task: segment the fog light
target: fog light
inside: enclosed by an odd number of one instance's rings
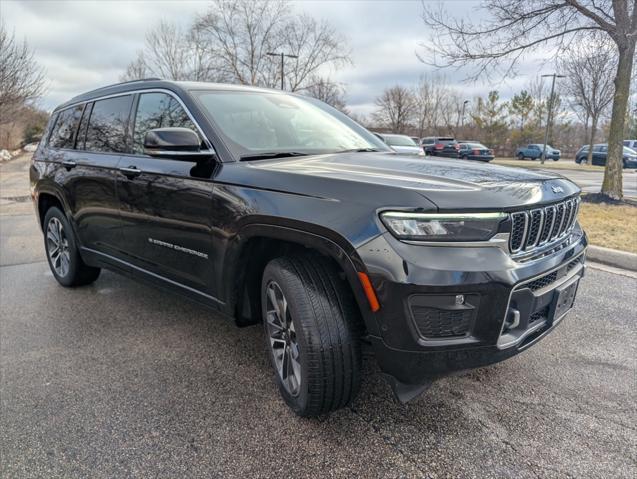
[[[460,305],[464,304],[465,300],[465,296],[460,294],[455,296],[455,303],[456,305]]]

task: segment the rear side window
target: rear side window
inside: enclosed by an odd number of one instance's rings
[[[126,144],[126,131],[132,100],[132,95],[127,95],[96,101],[94,103],[89,122],[86,134],[85,149],[89,151],[104,152],[123,153],[127,151]]]
[[[61,111],[58,115],[57,119],[49,140],[49,145],[51,148],[62,149],[71,149],[74,147],[75,137],[83,110],[83,105],[81,105]]]
[[[144,138],[147,132],[152,129],[170,127],[179,127],[188,128],[196,132],[196,128],[179,102],[173,97],[167,94],[161,93],[147,93],[140,96],[135,118],[133,138],[133,152],[142,155]]]

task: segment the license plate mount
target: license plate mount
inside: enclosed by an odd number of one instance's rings
[[[551,314],[548,316],[551,318],[551,322],[557,322],[573,307],[574,301],[576,296],[580,278],[579,275],[567,283],[556,288],[551,306]]]

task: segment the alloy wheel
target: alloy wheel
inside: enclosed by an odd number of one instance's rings
[[[48,223],[46,236],[47,240],[47,251],[52,266],[59,277],[64,277],[68,274],[70,267],[70,255],[68,239],[65,232],[62,224],[58,218],[52,217]]]
[[[300,393],[301,373],[300,354],[294,322],[291,316],[287,300],[280,287],[275,281],[269,281],[266,287],[266,329],[272,354],[274,359],[275,367],[284,387],[290,395],[296,396]]]

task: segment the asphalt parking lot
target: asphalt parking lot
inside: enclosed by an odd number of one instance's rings
[[[590,268],[581,284],[576,307],[555,332],[530,350],[504,363],[437,382],[424,396],[407,405],[396,404],[370,357],[366,357],[364,387],[352,406],[324,418],[309,420],[295,417],[278,397],[258,326],[241,329],[198,305],[105,271],[94,285],[72,290],[57,286],[44,261],[40,235],[24,187],[27,163],[20,160],[0,165],[0,321],[0,477],[478,477],[598,477],[637,477],[637,325],[635,276]]]

